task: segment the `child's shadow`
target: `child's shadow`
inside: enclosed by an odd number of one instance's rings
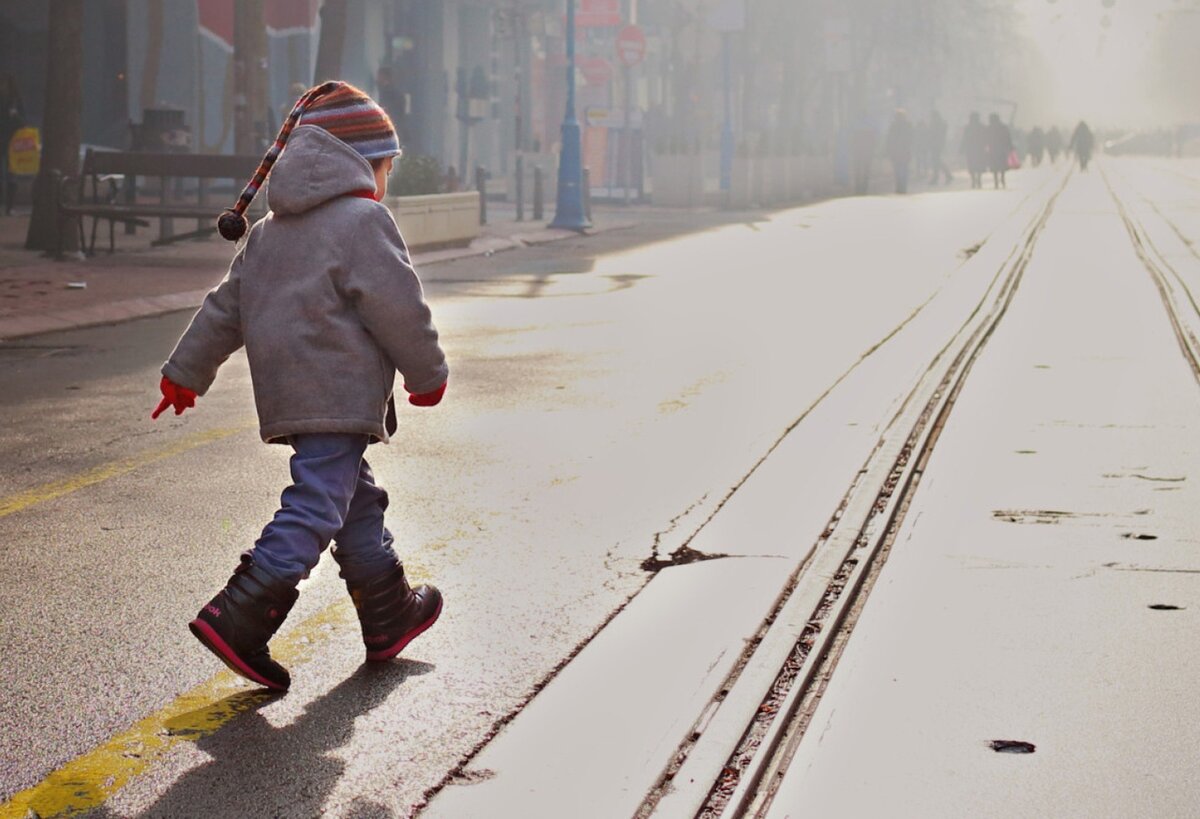
[[[333,752],[351,741],[355,719],[377,707],[406,679],[430,672],[435,667],[427,663],[403,660],[387,664],[365,664],[321,698],[315,699],[293,723],[284,727],[274,727],[258,711],[276,697],[249,691],[225,699],[241,699],[230,707],[248,711],[217,732],[197,740],[195,745],[213,757],[212,761],[190,770],[172,785],[141,815],[169,817],[194,816],[252,816],[261,817],[314,816],[321,813],[322,805],[344,772],[345,763]],[[355,799],[350,816],[385,817],[394,815],[386,806]]]

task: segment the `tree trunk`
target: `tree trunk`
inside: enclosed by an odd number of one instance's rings
[[[263,144],[275,135],[268,133],[267,64],[266,32],[263,0],[239,0],[234,5],[234,136],[235,152],[244,155],[254,155],[263,151]]]
[[[321,25],[316,63],[314,74],[314,84],[341,78],[343,50],[347,26],[347,0],[326,0],[320,10]]]
[[[49,251],[55,250],[58,242],[58,225],[55,207],[57,174],[77,176],[79,169],[79,153],[81,141],[83,0],[50,0],[43,136],[43,147],[39,172],[33,187],[33,208],[25,245],[27,249]],[[72,251],[79,249],[76,231],[67,230],[63,238],[63,248]]]

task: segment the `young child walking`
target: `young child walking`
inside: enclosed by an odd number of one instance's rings
[[[271,658],[267,645],[298,598],[297,588],[329,543],[357,610],[368,660],[389,660],[439,618],[443,598],[433,586],[410,588],[383,519],[389,497],[376,483],[364,455],[369,443],[386,442],[395,430],[394,375],[400,371],[410,404],[436,406],[446,389],[448,367],[405,244],[389,210],[379,203],[400,145],[390,118],[367,94],[343,82],[326,82],[302,94],[236,205],[221,215],[217,229],[229,241],[245,238],[222,284],[210,292],[162,369],[162,399],[152,417],[172,406],[178,416],[209,389],[221,364],[240,347],[246,347],[262,440],[291,446],[291,485],[282,494],[281,507],[225,586],[189,625],[195,637],[238,674],[269,689],[286,690],[291,682],[287,670]],[[269,173],[268,214],[248,230],[244,212]]]

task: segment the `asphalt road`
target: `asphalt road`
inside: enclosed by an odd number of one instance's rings
[[[1015,174],[1010,191],[950,191],[833,201],[723,225],[713,218],[690,233],[667,217],[618,233],[431,267],[421,273],[453,368],[447,399],[432,411],[405,407],[396,441],[367,455],[393,500],[387,517],[412,577],[438,583],[448,600],[441,621],[391,665],[365,668],[352,610],[329,560],[301,586],[301,599],[272,648],[292,668],[293,688],[285,697],[265,698],[226,672],[190,638],[185,624],[220,585],[273,511],[286,479],[287,450],[258,443],[244,358],[234,357],[193,412],[151,423],[160,363],[188,319],[184,314],[35,338],[0,349],[0,579],[0,652],[5,657],[0,704],[0,798],[40,785],[39,812],[94,805],[96,815],[405,816],[528,701],[541,684],[647,583],[643,561],[685,541],[794,422],[861,358],[937,293],[974,249],[1046,178],[1047,171]]]

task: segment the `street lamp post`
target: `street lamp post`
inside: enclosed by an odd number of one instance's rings
[[[576,115],[575,88],[575,0],[567,0],[566,40],[567,60],[567,99],[565,115],[561,128],[561,145],[555,215],[550,227],[582,231],[592,226],[585,214],[582,185],[583,180],[581,130]]]

